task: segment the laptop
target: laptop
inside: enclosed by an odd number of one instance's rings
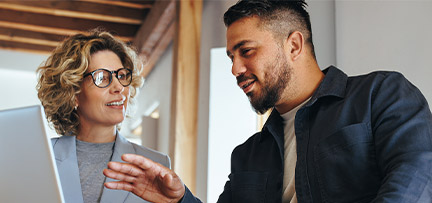
[[[63,203],[64,199],[53,153],[51,142],[47,134],[45,116],[41,105],[32,106],[7,110],[0,111],[0,202],[10,203],[33,202],[56,203]]]

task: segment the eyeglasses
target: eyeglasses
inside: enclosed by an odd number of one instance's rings
[[[113,78],[112,75],[114,73],[116,74],[116,78],[117,78],[121,85],[125,87],[130,85],[132,81],[132,71],[129,69],[125,68],[121,68],[115,71],[111,71],[106,69],[98,69],[84,75],[83,78],[84,78],[90,75],[92,76],[93,82],[97,87],[102,88],[108,87],[111,83]]]

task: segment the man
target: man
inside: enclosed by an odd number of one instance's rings
[[[430,202],[432,198],[432,115],[425,99],[418,89],[405,79],[401,74],[393,72],[376,72],[351,78],[334,66],[321,71],[317,64],[315,57],[309,16],[305,9],[306,5],[305,1],[282,1],[244,0],[231,7],[224,15],[224,20],[227,27],[227,53],[233,62],[232,71],[240,87],[248,97],[254,109],[259,113],[273,110],[261,132],[254,135],[233,151],[231,161],[231,173],[222,193],[219,198],[219,202]],[[174,201],[193,202],[197,201],[173,172],[142,157],[126,155],[125,160],[131,164],[110,163],[106,175],[124,181],[119,183],[108,183],[106,187],[132,191],[142,197],[148,198],[145,187],[137,187],[142,183],[150,180],[159,184],[157,193]],[[172,191],[178,192],[173,196]]]

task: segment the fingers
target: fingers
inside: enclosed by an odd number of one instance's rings
[[[153,160],[148,159],[143,156],[138,155],[134,154],[123,154],[121,158],[126,162],[128,162],[135,165],[139,166],[141,169],[146,170],[151,168],[157,165],[159,165],[158,163],[151,161]]]
[[[109,162],[108,164],[108,168],[113,170],[114,171],[120,172],[126,174],[133,176],[137,176],[143,173],[142,169],[141,169],[134,165],[133,164],[116,162]]]
[[[123,181],[120,181],[116,182],[108,182],[104,183],[104,186],[110,189],[118,190],[122,190],[129,191],[129,192],[133,191],[134,188],[133,187],[131,184]]]
[[[137,179],[133,176],[130,176],[123,173],[119,172],[109,169],[104,169],[103,172],[104,175],[110,178],[122,181],[125,181],[131,183],[135,181]]]
[[[142,156],[133,154],[122,154],[122,160],[128,163],[112,162],[108,162],[108,168],[103,171],[104,175],[110,178],[120,180],[117,182],[109,182],[105,183],[105,186],[110,189],[123,190],[129,191],[143,198],[152,202],[154,200],[169,199],[177,201],[182,198],[185,192],[185,186],[181,180],[174,172],[158,163],[154,162],[151,160]]]

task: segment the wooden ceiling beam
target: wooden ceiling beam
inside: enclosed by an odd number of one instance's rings
[[[29,13],[17,11],[13,11],[6,9],[0,9],[0,21],[3,21],[13,23],[28,24],[43,27],[47,27],[59,29],[66,29],[80,31],[85,31],[99,27],[101,27],[109,31],[116,31],[112,34],[123,36],[134,36],[134,33],[138,30],[139,26],[135,25],[131,25],[91,20],[77,19],[59,16],[54,18],[50,15],[45,14],[41,14]]]
[[[61,35],[66,37],[72,35],[82,33],[80,34],[85,34],[89,32],[85,31],[77,30],[66,29],[51,27],[40,26],[28,24],[20,23],[13,23],[4,21],[0,21],[0,28],[3,27],[3,28],[12,29],[17,29],[29,31],[34,32],[50,34]],[[125,42],[131,42],[133,39],[133,37],[130,37],[115,35],[116,37]]]
[[[96,4],[91,2],[69,1],[11,1],[9,2],[0,2],[0,8],[18,11],[36,13],[58,16],[77,18],[94,20],[138,25],[142,23],[142,19],[144,18],[146,13],[144,9],[133,9],[106,5]]]
[[[149,63],[147,64],[143,73],[144,77],[148,75],[152,70],[154,65],[158,60],[160,56],[164,52],[166,48],[173,38],[173,32],[174,28],[170,28],[174,22],[175,16],[176,2],[173,0],[157,0],[154,4],[152,9],[139,29],[133,41],[133,45],[137,48],[139,55],[147,59]]]
[[[150,74],[155,65],[158,61],[174,38],[175,28],[175,24],[176,23],[172,22],[167,30],[160,39],[153,51],[148,55],[150,56],[144,56],[140,54],[140,57],[145,59],[144,69],[141,75],[145,78]]]
[[[0,49],[10,50],[17,51],[32,53],[47,55],[52,52],[55,48],[53,46],[39,45],[24,43],[19,42],[7,41],[0,40]]]
[[[129,8],[144,9],[148,8],[148,9],[152,8],[153,1],[152,0],[128,1],[123,1],[105,0],[80,0],[82,1],[91,2],[101,4],[112,5],[125,7]]]
[[[9,27],[6,28],[8,29],[2,29],[3,25],[2,27],[1,23],[0,21],[0,34],[3,35],[7,35],[13,37],[13,36],[24,37],[31,37],[31,38],[47,40],[54,41],[62,41],[65,37],[65,35],[61,35],[50,32],[42,32],[32,31],[21,29],[17,29]]]
[[[29,44],[40,45],[46,45],[56,47],[59,43],[58,41],[54,41],[39,39],[31,38],[27,37],[13,36],[0,34],[0,40],[6,41],[17,42],[25,43]]]

